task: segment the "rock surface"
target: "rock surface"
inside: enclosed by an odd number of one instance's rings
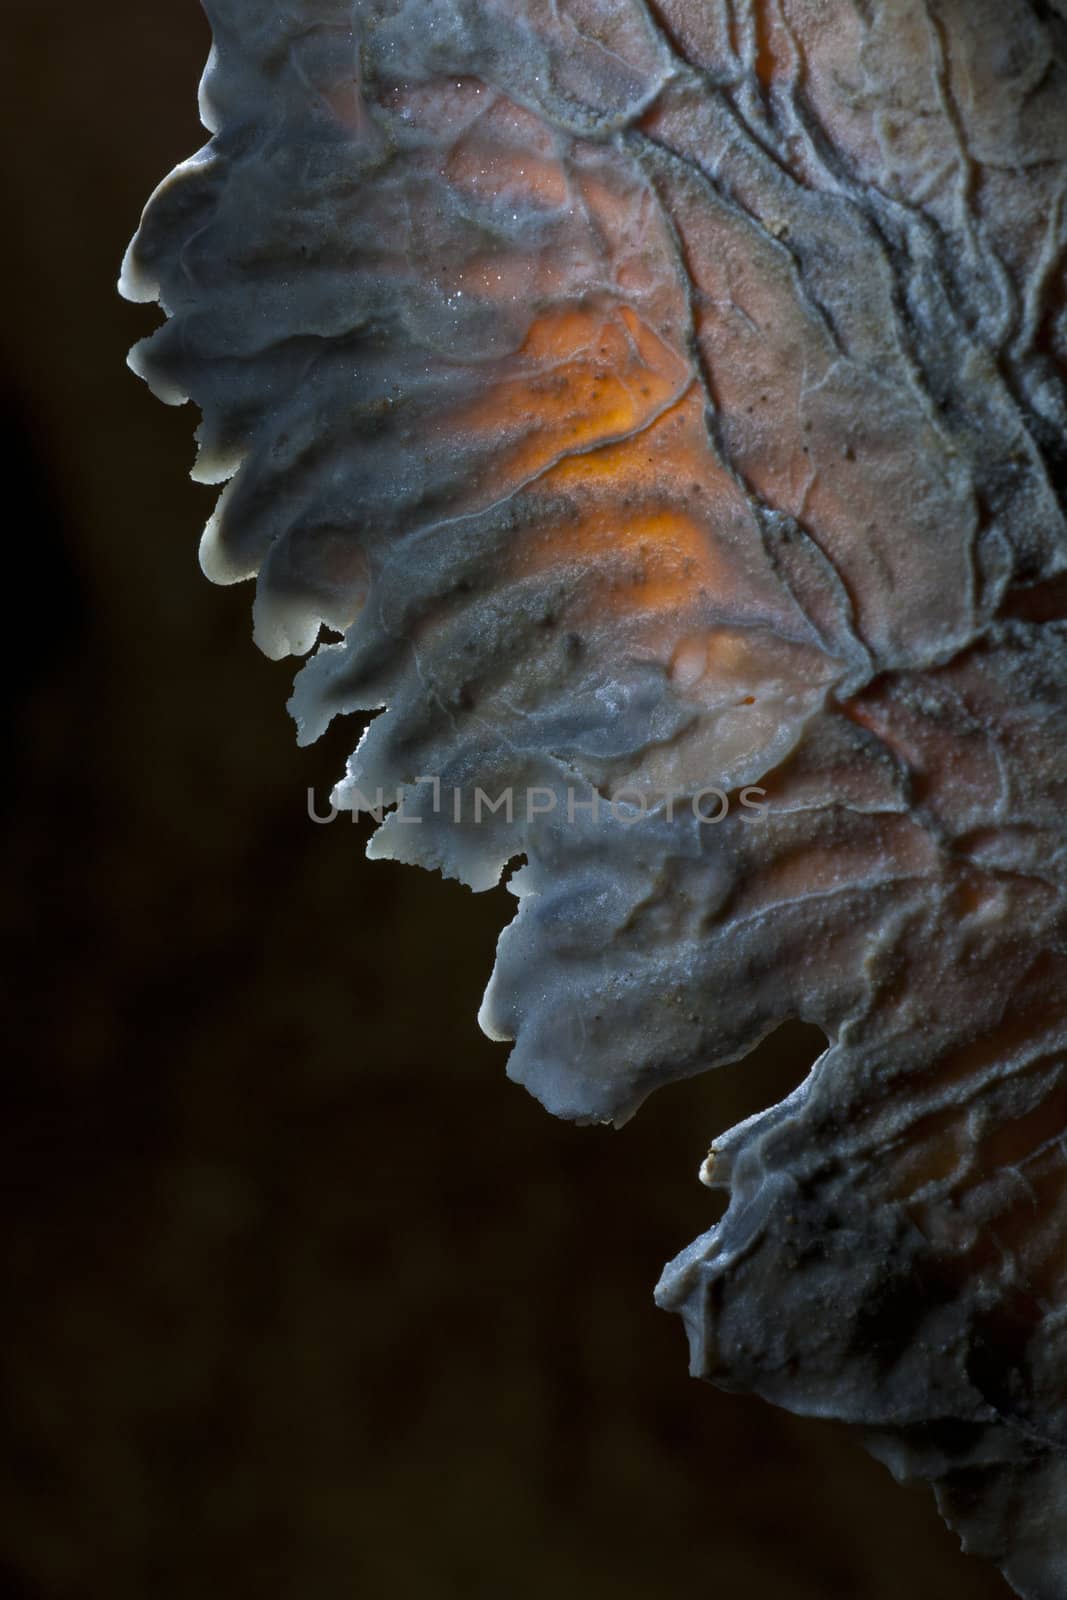
[[[215,47],[201,96],[211,142],[156,192],[123,270],[124,293],[160,302],[170,319],[131,359],[162,399],[202,408],[197,477],[227,484],[201,546],[204,569],[219,582],[257,576],[256,639],[273,656],[317,650],[298,677],[292,708],[306,741],[340,713],[379,708],[337,796],[356,808],[399,798],[371,848],[488,888],[512,862],[520,912],[502,937],[482,1023],[514,1045],[508,1069],[554,1112],[580,1120],[622,1122],[656,1086],[743,1056],[784,1018],[818,1023],[829,1046],[797,1093],[716,1142],[703,1177],[730,1197],[724,1220],[666,1269],[658,1297],[685,1317],[696,1372],[797,1410],[854,1421],[897,1475],[932,1479],[945,1517],[1030,1600],[1067,1591],[1067,1402],[1063,1267],[1067,1021],[1064,820],[1067,797],[1067,7],[1014,0],[703,5],[693,0],[303,0],[265,12],[247,0],[209,0]]]

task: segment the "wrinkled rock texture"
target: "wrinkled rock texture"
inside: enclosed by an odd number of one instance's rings
[[[170,320],[131,359],[162,399],[202,409],[198,478],[229,481],[201,545],[204,570],[222,583],[256,576],[255,637],[270,656],[315,652],[298,677],[292,707],[305,741],[342,713],[379,709],[338,790],[342,806],[401,794],[371,848],[489,888],[515,860],[519,914],[502,937],[482,1024],[514,1045],[508,1071],[561,1116],[620,1123],[659,1085],[743,1056],[785,1018],[819,1024],[829,1046],[795,1094],[716,1141],[703,1176],[729,1195],[724,1219],[666,1268],[657,1295],[686,1319],[695,1372],[793,1409],[853,1421],[897,1475],[931,1479],[947,1521],[1031,1600],[1067,1594],[1067,1356],[1063,1130],[1067,1103],[1067,752],[1067,5],[995,0],[734,0],[296,0],[286,7],[208,0],[216,44],[201,95],[211,142],[155,194],[123,270],[127,295],[160,301]],[[476,793],[513,802],[478,815]]]

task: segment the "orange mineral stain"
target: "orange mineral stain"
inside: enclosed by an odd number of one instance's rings
[[[488,387],[485,396],[450,420],[450,429],[477,434],[492,433],[499,436],[499,480],[502,492],[513,490],[553,465],[560,458],[639,431],[683,392],[690,378],[684,360],[625,306],[606,313],[601,307],[565,307],[536,319],[514,363],[516,370]]]
[[[641,431],[624,439],[566,456],[539,477],[532,493],[552,503],[545,531],[526,540],[516,559],[521,575],[575,565],[594,574],[597,613],[643,613],[676,621],[704,602],[726,599],[736,585],[726,551],[716,538],[715,528],[737,514],[735,486],[711,455],[701,431],[699,395],[691,391]],[[679,490],[671,495],[662,470],[667,462]]]

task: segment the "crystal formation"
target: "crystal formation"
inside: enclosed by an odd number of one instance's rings
[[[159,302],[170,320],[130,358],[161,399],[202,409],[197,478],[226,486],[203,539],[202,564],[216,582],[256,578],[255,635],[269,656],[309,653],[291,703],[304,742],[340,713],[379,710],[351,759],[339,804],[397,800],[370,852],[423,864],[485,889],[514,861],[518,915],[502,936],[482,1025],[514,1044],[508,1069],[556,1114],[621,1123],[656,1086],[743,1056],[785,1018],[819,1024],[829,1046],[795,1094],[716,1141],[702,1175],[729,1195],[723,1220],[666,1268],[657,1296],[686,1319],[695,1373],[796,1410],[850,1420],[897,1475],[931,1480],[946,1520],[1029,1600],[1067,1595],[1067,915],[1067,387],[1067,0],[236,0],[207,0],[215,41],[201,96],[210,142],[154,195],[123,271],[126,295]]]

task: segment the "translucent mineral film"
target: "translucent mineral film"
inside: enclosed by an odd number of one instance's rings
[[[338,791],[342,805],[398,799],[371,851],[435,867],[481,890],[524,857],[482,1016],[488,1032],[514,1042],[508,1070],[559,1115],[622,1122],[656,1086],[742,1056],[785,1018],[818,1023],[830,1045],[796,1094],[716,1142],[703,1176],[729,1195],[724,1219],[666,1269],[657,1294],[686,1319],[695,1372],[797,1410],[853,1420],[897,1475],[931,1479],[947,1521],[1031,1600],[1067,1595],[1067,853],[1067,0],[207,0],[216,42],[201,95],[210,142],[153,197],[123,271],[126,295],[160,302],[170,320],[130,358],[162,399],[202,409],[197,478],[228,483],[202,541],[202,564],[217,582],[256,578],[255,637],[269,656],[310,653],[291,704],[305,742],[341,713],[378,709]]]

